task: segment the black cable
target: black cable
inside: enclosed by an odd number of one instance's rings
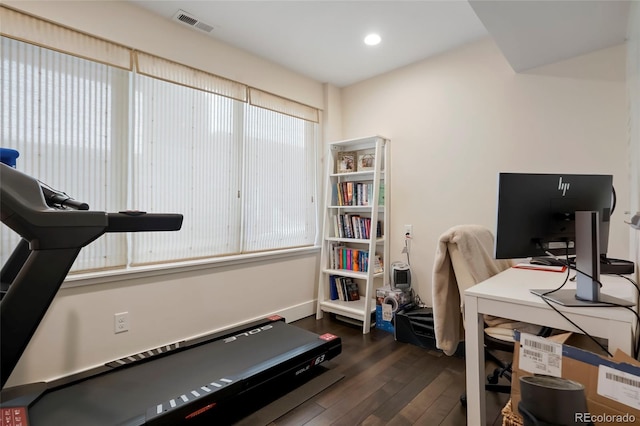
[[[614,274],[621,278],[628,280],[631,284],[635,286],[638,292],[638,300],[640,300],[640,286],[632,279],[627,276],[620,274]]]
[[[636,330],[634,337],[635,343],[633,358],[637,357],[640,352],[640,340],[638,340],[638,328],[640,325],[640,315],[630,307],[612,302],[602,301],[598,301],[598,303],[608,305],[599,307],[619,307],[624,308],[632,312],[637,317]],[[549,302],[545,297],[543,297],[546,303],[573,325],[579,329],[588,337],[596,343],[611,356],[614,356],[592,336],[587,333],[581,328],[574,323],[553,306]],[[620,274],[615,274],[626,279],[633,284],[637,291],[636,306],[640,303],[640,287],[631,279]],[[592,276],[574,267],[573,269],[578,273],[581,273],[590,279],[594,281],[601,287],[603,286],[602,282],[593,278]],[[566,284],[567,280],[566,278],[564,282],[559,288],[552,290],[541,295],[545,296],[561,289]],[[592,306],[586,305],[583,307],[594,307]]]
[[[601,344],[596,338],[592,336],[574,322],[557,309],[550,301],[551,299],[546,296],[546,293],[539,296],[555,311],[566,320],[594,342],[604,351],[610,356],[613,357],[613,356],[604,345]]]
[[[639,314],[629,306],[621,305],[613,302],[599,301],[599,303],[603,303],[612,307],[619,307],[624,308],[630,311],[635,315],[638,322],[637,321],[636,328],[636,334],[637,332],[638,324],[640,324],[640,314]],[[640,348],[638,344],[638,336],[639,335],[635,334],[634,338],[635,340],[634,344],[635,342],[634,353],[631,355],[635,358],[639,355]]]
[[[594,342],[611,357],[613,356],[596,338],[592,336],[561,312],[551,303],[553,300],[547,296],[562,289],[566,284],[568,282],[571,270],[572,269],[576,270],[577,273],[581,273],[598,283],[601,288],[604,285],[598,280],[596,280],[590,275],[578,270],[576,266],[571,266],[569,255],[569,245],[567,241],[565,249],[565,264],[567,267],[567,274],[563,283],[557,288],[541,294],[540,296],[545,302],[545,303],[566,320]],[[634,313],[638,320],[636,326],[635,345],[633,357],[636,358],[640,352],[640,341],[637,334],[640,323],[640,315],[635,311],[632,308],[610,302],[598,302],[615,307],[623,307]],[[640,287],[631,279],[622,275],[619,275],[632,283],[638,291],[636,306],[640,306]],[[549,255],[556,258],[553,254],[546,251],[538,241],[539,247]],[[615,207],[615,191],[614,193],[614,209]]]
[[[571,270],[569,256],[569,250],[568,243],[566,244],[565,253],[565,266],[567,266],[567,274],[563,283],[558,287],[557,288],[544,293],[540,296],[545,296],[552,293],[556,292],[562,289],[566,284],[569,280],[570,272]],[[545,250],[545,253],[549,254],[556,258],[554,254],[548,253]],[[537,244],[539,244],[541,249],[544,250],[544,249],[540,243]],[[562,259],[557,259],[560,260]]]
[[[592,340],[609,355],[613,356],[602,344],[563,314],[554,306],[550,302],[551,299],[545,296],[558,291],[564,287],[569,279],[571,269],[574,269],[577,273],[581,273],[596,282],[601,288],[603,285],[602,283],[583,271],[578,270],[576,266],[571,266],[569,258],[568,245],[567,243],[565,256],[566,258],[565,264],[567,265],[567,274],[563,283],[557,288],[544,293],[539,296],[554,310],[566,320]],[[599,303],[607,305],[611,307],[622,307],[631,311],[636,317],[638,321],[636,325],[634,354],[633,355],[635,359],[640,352],[640,341],[638,338],[638,332],[640,324],[640,315],[630,307],[610,302],[605,302],[599,301]],[[635,286],[637,291],[636,306],[640,306],[640,287],[631,279],[619,274],[617,275],[628,280]]]
[[[621,307],[629,310],[635,315],[638,320],[636,324],[636,331],[634,335],[635,344],[633,358],[637,357],[640,352],[640,340],[638,340],[638,332],[640,324],[640,315],[634,310],[631,307],[615,303],[616,302],[598,301],[598,303],[607,305],[611,307]],[[628,280],[635,287],[637,291],[636,302],[636,306],[639,306],[640,302],[640,288],[637,283],[630,278],[620,274],[615,274],[620,277]],[[593,278],[593,277],[586,273],[575,268],[576,272],[581,273],[590,279],[594,281],[602,288],[603,286],[602,282]],[[585,307],[589,307],[587,304]],[[600,306],[603,307],[608,307],[606,306]]]
[[[592,336],[574,322],[561,312],[551,303],[550,298],[546,296],[560,290],[565,286],[569,279],[571,270],[569,258],[569,246],[567,242],[565,252],[567,271],[564,282],[557,288],[541,294],[540,296],[545,302],[551,308],[572,325],[579,330],[586,336],[598,345],[604,351],[611,356],[613,356],[596,338]]]

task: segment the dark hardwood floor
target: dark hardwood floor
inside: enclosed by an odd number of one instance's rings
[[[327,331],[342,338],[342,353],[323,365],[344,375],[343,379],[273,422],[271,426],[284,426],[365,425],[369,426],[388,425],[434,425],[461,426],[466,425],[466,410],[460,403],[460,397],[465,391],[464,358],[449,357],[436,350],[428,350],[412,345],[395,341],[392,334],[373,328],[369,334],[363,335],[360,328],[340,322],[325,315],[323,319],[318,321],[313,316],[294,322],[296,326],[321,334]],[[501,408],[508,402],[508,395],[487,392],[487,425],[502,426]]]

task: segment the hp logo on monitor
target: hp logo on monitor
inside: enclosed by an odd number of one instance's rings
[[[566,192],[570,187],[570,183],[562,181],[562,177],[560,177],[559,180],[558,190],[562,191],[562,196],[565,196]]]

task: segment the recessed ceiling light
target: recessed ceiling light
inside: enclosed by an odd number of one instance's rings
[[[368,35],[367,35],[364,40],[365,44],[372,46],[379,44],[381,41],[381,37],[377,34],[373,33]]]

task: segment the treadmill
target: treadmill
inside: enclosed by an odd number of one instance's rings
[[[110,361],[104,365],[47,383],[43,382],[5,388],[6,383],[82,248],[107,232],[173,231],[181,228],[183,216],[179,214],[153,214],[137,211],[109,213],[90,210],[88,205],[51,189],[34,178],[0,162],[0,219],[22,237],[0,272],[1,391],[0,406],[2,424],[7,426],[72,425],[163,425],[226,424],[247,414],[247,403],[262,394],[273,394],[276,390],[293,388],[323,370],[317,366],[341,353],[341,338],[331,334],[319,335],[285,323],[283,318],[274,316],[199,338],[175,342]]]

